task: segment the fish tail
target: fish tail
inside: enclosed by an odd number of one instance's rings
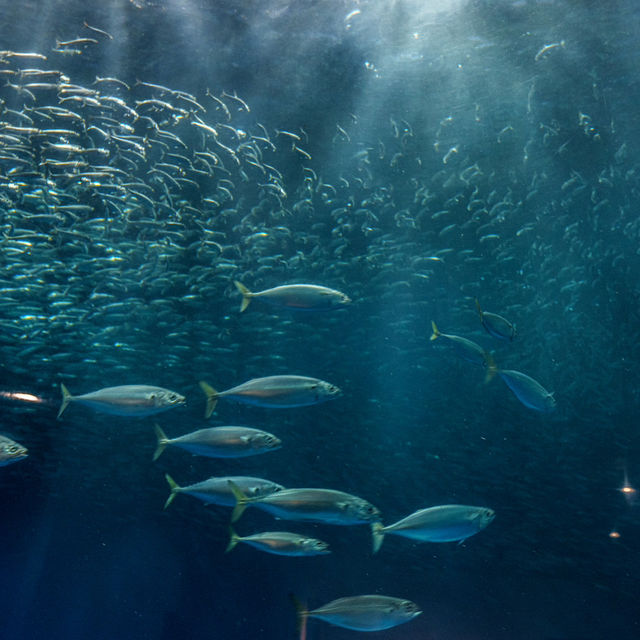
[[[61,389],[63,397],[62,398],[62,402],[57,416],[58,420],[60,418],[70,402],[72,398],[72,396],[66,387],[62,382],[61,385]]]
[[[231,522],[234,523],[240,518],[246,508],[249,501],[248,497],[244,494],[241,490],[232,480],[228,480],[228,484],[236,500],[236,504],[233,510],[232,515]]]
[[[484,383],[487,384],[493,379],[498,372],[498,368],[494,359],[490,352],[485,352],[485,361],[487,368]]]
[[[240,540],[240,538],[231,526],[229,528],[230,540],[225,552],[226,553],[230,552],[237,545]]]
[[[384,528],[381,522],[373,522],[371,525],[372,532],[373,552],[374,554],[378,552],[383,542],[384,538]]]
[[[441,334],[436,325],[434,321],[431,321],[432,331],[433,332],[430,338],[431,341],[436,340]]]
[[[475,298],[475,305],[481,320],[483,319],[483,315],[481,307],[479,302],[477,298]]]
[[[206,394],[207,400],[205,415],[205,418],[209,418],[212,414],[215,409],[219,396],[218,392],[204,381],[200,381],[200,386],[203,391]]]
[[[306,640],[307,621],[309,612],[307,607],[291,592],[289,596],[297,612],[297,630],[299,633],[299,640]]]
[[[240,312],[244,312],[250,303],[253,294],[248,288],[238,281],[233,281],[237,289],[243,296],[240,309]]]
[[[178,492],[180,492],[181,488],[173,479],[169,474],[165,474],[165,477],[170,487],[171,492],[169,496],[164,505],[164,509],[168,508],[173,501]]]
[[[153,457],[153,461],[156,461],[160,456],[169,442],[169,440],[166,435],[158,424],[156,423],[154,427],[158,442],[157,447],[154,453]]]

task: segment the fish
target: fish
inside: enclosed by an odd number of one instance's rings
[[[294,533],[284,531],[264,532],[240,537],[230,526],[230,541],[225,552],[229,552],[240,542],[248,544],[260,550],[277,555],[288,556],[308,556],[325,555],[330,553],[329,546],[326,542]]]
[[[219,398],[227,397],[235,401],[260,407],[279,408],[290,408],[317,404],[338,397],[342,393],[340,389],[334,385],[319,379],[295,375],[280,375],[252,379],[225,391],[219,392],[202,380],[199,385],[207,396],[207,402],[205,418],[209,418],[214,410]]]
[[[458,355],[464,360],[476,365],[484,367],[491,371],[491,363],[493,363],[493,358],[490,353],[474,342],[466,338],[457,335],[441,333],[437,327],[435,322],[431,321],[432,333],[430,340],[433,341],[441,337],[445,338],[453,344]]]
[[[29,456],[27,448],[8,437],[0,434],[0,467],[4,467],[24,459]]]
[[[477,297],[475,300],[476,307],[480,317],[481,323],[485,330],[492,336],[498,339],[504,340],[513,341],[516,336],[516,326],[503,317],[499,315],[488,312],[483,312]]]
[[[453,504],[436,506],[419,510],[391,525],[384,526],[380,523],[372,523],[373,543],[373,552],[376,553],[380,548],[386,534],[391,533],[423,542],[446,542],[455,541],[462,542],[485,528],[493,521],[495,514],[493,510],[485,507],[469,506]]]
[[[335,490],[319,488],[297,488],[285,489],[276,493],[260,497],[249,497],[234,482],[230,480],[229,485],[236,500],[236,505],[232,514],[232,522],[236,522],[240,518],[247,506],[254,505],[276,517],[281,519],[324,523],[338,525],[354,525],[374,522],[380,520],[380,513],[379,509],[363,499],[348,493]]]
[[[281,440],[272,434],[258,429],[240,426],[224,426],[202,429],[174,438],[168,438],[159,425],[155,424],[155,430],[158,442],[153,458],[154,461],[158,459],[167,445],[177,446],[193,454],[216,458],[236,458],[250,456],[275,450],[281,447]]]
[[[341,308],[351,303],[351,299],[344,293],[327,287],[310,284],[303,284],[283,285],[257,292],[252,292],[240,282],[236,280],[234,284],[242,296],[240,312],[244,312],[253,299],[259,299],[273,306],[296,310],[309,311],[332,310]]]
[[[165,388],[145,385],[125,385],[105,388],[78,396],[71,395],[64,384],[61,384],[63,399],[57,417],[60,418],[70,402],[76,402],[103,413],[124,416],[147,416],[159,413],[174,407],[186,404],[184,396]]]
[[[336,599],[314,610],[309,610],[293,596],[291,596],[297,611],[300,640],[306,639],[306,623],[309,618],[316,618],[333,625],[352,630],[369,632],[385,630],[410,621],[422,612],[416,604],[408,600],[381,595],[360,595]]]
[[[506,370],[498,369],[494,367],[495,371],[524,406],[540,412],[547,413],[554,411],[556,403],[553,392],[549,392],[539,383],[529,376],[521,372],[514,370]]]
[[[243,495],[253,498],[260,498],[284,490],[284,486],[269,480],[255,477],[241,476],[212,477],[200,482],[184,486],[179,486],[169,474],[165,474],[165,478],[170,488],[171,492],[164,505],[164,509],[168,508],[178,494],[183,493],[196,498],[207,504],[231,507],[236,506],[236,499],[229,485],[230,481],[242,491]]]

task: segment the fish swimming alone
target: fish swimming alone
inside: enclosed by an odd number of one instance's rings
[[[4,435],[0,435],[0,467],[4,467],[24,459],[29,456],[27,448]]]
[[[380,513],[377,508],[362,498],[340,491],[318,488],[297,488],[287,489],[262,497],[248,497],[232,480],[229,485],[237,502],[232,515],[232,522],[236,522],[241,516],[247,506],[254,505],[276,517],[281,519],[324,523],[338,525],[352,525],[375,522],[380,520]]]
[[[225,391],[218,392],[205,382],[201,380],[200,385],[207,397],[207,403],[205,417],[209,418],[214,410],[219,398],[226,397],[235,401],[260,407],[279,408],[290,408],[317,404],[338,397],[342,391],[334,385],[319,379],[295,375],[280,375],[252,379]]]
[[[373,541],[373,553],[377,552],[382,544],[385,534],[391,533],[423,542],[439,542],[462,541],[484,529],[493,521],[495,514],[493,510],[483,507],[459,505],[442,505],[419,510],[391,525],[385,527],[380,523],[372,523]]]
[[[545,413],[552,412],[555,408],[556,402],[552,392],[548,392],[541,384],[529,376],[521,372],[513,370],[509,370],[495,369],[496,372],[523,405],[534,410]]]
[[[251,292],[248,288],[238,281],[234,281],[235,286],[242,295],[240,312],[244,312],[253,299],[259,299],[273,306],[294,310],[315,311],[338,309],[347,305],[351,302],[350,298],[342,292],[323,286],[308,284],[283,285],[257,292]]]
[[[77,396],[71,395],[64,384],[61,384],[63,399],[57,417],[60,418],[70,402],[76,402],[103,413],[122,416],[141,417],[156,414],[185,403],[185,397],[166,388],[144,385],[125,385],[105,388],[89,393]]]
[[[504,340],[513,341],[516,336],[516,327],[502,316],[488,312],[484,312],[481,307],[477,298],[475,301],[476,307],[480,317],[481,323],[485,330],[492,336],[498,339]]]
[[[174,438],[168,438],[159,425],[154,425],[158,443],[153,459],[154,461],[158,459],[167,445],[177,446],[193,454],[216,458],[237,458],[255,455],[275,450],[281,447],[281,440],[271,433],[257,429],[240,426],[224,426],[202,429]]]
[[[389,629],[409,621],[422,613],[418,606],[411,601],[382,595],[362,595],[340,598],[314,610],[309,610],[292,595],[292,599],[297,610],[300,635],[301,640],[306,639],[306,623],[308,618],[316,618],[340,627],[353,630],[371,632]]]
[[[283,490],[283,486],[272,481],[256,477],[238,476],[212,477],[200,482],[185,486],[179,486],[168,473],[164,475],[170,487],[171,492],[164,505],[165,510],[180,492],[196,498],[207,504],[231,507],[237,503],[229,483],[231,482],[241,490],[246,497],[259,498]]]
[[[225,552],[231,551],[240,542],[248,544],[260,550],[277,555],[302,557],[307,556],[325,555],[330,553],[327,543],[323,541],[298,534],[284,531],[265,532],[244,536],[240,536],[230,527],[230,541]]]

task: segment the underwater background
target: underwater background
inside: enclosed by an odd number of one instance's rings
[[[638,432],[640,331],[640,122],[638,118],[640,13],[635,2],[346,0],[0,1],[0,432],[28,448],[29,457],[0,469],[0,638],[282,639],[298,637],[291,593],[314,608],[342,596],[376,593],[412,600],[424,611],[415,621],[372,637],[421,640],[638,638],[640,634],[638,603],[640,443]],[[281,527],[328,541],[332,555],[306,558],[279,557],[242,545],[227,554],[231,510],[179,495],[166,511],[167,473],[183,486],[212,476],[255,475],[291,487],[326,487],[359,495],[379,507],[385,525],[427,506],[457,503],[494,509],[495,521],[464,543],[420,543],[392,535],[373,556],[369,528],[280,521],[251,508],[235,526],[242,535]],[[325,404],[289,409],[254,407],[222,400],[207,421],[201,379],[222,391],[252,378],[282,374],[313,376],[341,387],[343,396]],[[170,437],[205,427],[238,424],[263,429],[282,439],[282,449],[249,458],[213,460],[170,448],[154,463],[156,421]],[[112,417],[72,403],[58,421],[61,382],[75,395],[121,384],[156,384],[187,396],[187,405],[150,418]],[[242,314],[235,279],[255,292],[282,284],[315,283],[343,291],[353,303],[331,312],[294,312],[253,301]],[[461,358],[445,339],[431,340],[433,320],[443,334],[466,337],[490,353],[498,369],[525,372],[553,394],[556,410],[542,413],[522,404],[502,379]],[[517,326],[514,340],[498,340],[483,329],[474,300]],[[310,619],[309,640],[355,638],[359,633]]]

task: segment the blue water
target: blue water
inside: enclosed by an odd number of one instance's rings
[[[636,639],[640,633],[637,599],[640,461],[638,372],[640,321],[638,192],[638,13],[633,2],[496,1],[212,2],[190,0],[93,3],[0,1],[0,74],[0,164],[0,430],[29,448],[29,458],[0,469],[0,638],[282,639],[298,637],[291,592],[314,608],[344,596],[374,593],[409,599],[422,608],[421,617],[374,637],[416,640]],[[241,545],[226,555],[230,510],[180,495],[166,511],[166,472],[183,485],[213,476],[254,475],[291,487],[323,487],[348,491],[378,506],[387,525],[423,507],[455,503],[490,507],[497,515],[488,528],[462,543],[428,544],[388,535],[379,554],[372,555],[370,528],[281,521],[251,508],[236,525],[240,535],[275,529],[298,531],[329,542],[332,555],[307,558],[278,557]],[[272,432],[284,442],[280,450],[240,460],[199,458],[170,447],[153,463],[155,418],[108,417],[73,403],[58,421],[61,381],[75,395],[118,384],[154,384],[185,394],[187,405],[156,417],[169,437],[215,425],[246,425]],[[341,398],[316,406],[273,410],[221,401],[206,423],[200,379],[222,391],[253,377],[295,373],[324,379],[344,390]],[[442,332],[469,338],[491,353],[498,367],[525,372],[554,394],[557,409],[548,415],[523,406],[498,376],[486,383],[484,369],[460,358],[443,338],[430,342],[432,319]],[[298,314],[253,302],[242,315],[234,278],[255,291],[282,284],[310,282],[340,289],[354,301],[346,310]],[[32,87],[24,69],[59,69],[74,84],[122,100],[147,121]],[[482,329],[474,300],[518,325],[514,342],[499,341]],[[308,640],[355,638],[358,633],[310,620]],[[141,147],[85,129],[91,125],[114,132],[118,119],[131,125]],[[51,143],[106,149],[71,156],[87,166],[56,168],[69,158]],[[58,116],[53,123],[33,110],[53,105],[77,111],[85,125]],[[225,170],[197,174],[196,152],[217,153]],[[80,136],[52,137],[15,127],[82,129]],[[52,52],[57,40],[95,38],[96,42],[76,45],[80,53]],[[106,164],[123,172],[89,181],[76,175]],[[192,95],[207,113],[171,93],[135,83],[151,83]],[[132,88],[94,83],[96,76],[117,78]],[[241,143],[264,135],[253,157]],[[205,94],[208,88],[226,104],[230,118]],[[150,99],[168,102],[181,112],[141,103]],[[217,127],[220,146],[197,124]],[[14,56],[15,52],[46,54],[47,60]],[[58,207],[81,204],[89,208],[72,213]],[[161,136],[151,122],[185,142]],[[15,393],[34,394],[37,404]]]

